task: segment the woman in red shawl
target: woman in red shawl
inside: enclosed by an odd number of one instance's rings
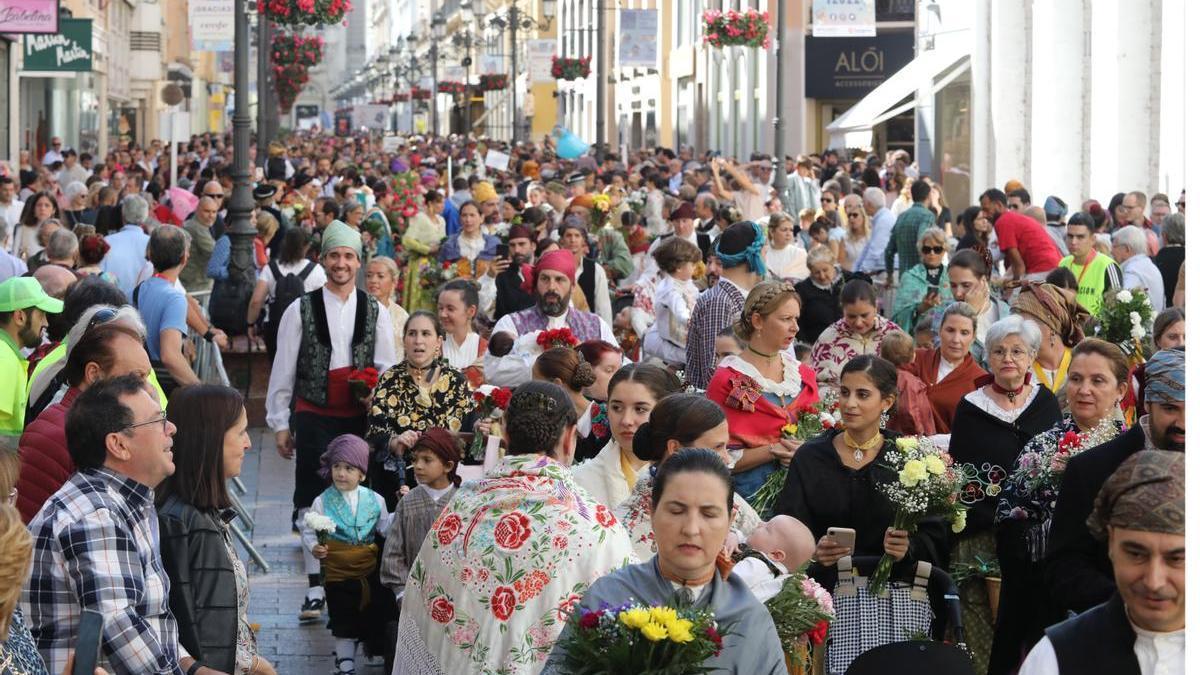
[[[734,482],[737,493],[748,499],[780,464],[786,468],[801,441],[781,439],[781,428],[795,421],[800,410],[818,402],[816,374],[809,366],[802,364],[795,358],[791,345],[797,333],[800,299],[792,285],[781,282],[763,282],[754,287],[747,298],[741,316],[733,326],[736,335],[749,345],[740,356],[730,356],[719,364],[706,392],[708,398],[721,406],[729,425],[731,454],[739,457],[734,468]]]
[[[927,385],[928,400],[933,410],[936,434],[949,434],[957,406],[966,394],[976,389],[975,380],[987,374],[972,358],[970,348],[974,341],[976,329],[976,311],[966,302],[954,302],[945,310],[938,332],[940,344],[937,348],[917,350],[914,362],[903,367],[907,371],[914,374]]]

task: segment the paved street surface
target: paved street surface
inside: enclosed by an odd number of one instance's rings
[[[246,456],[241,476],[249,492],[240,497],[256,524],[252,537],[253,543],[270,565],[270,573],[265,574],[253,563],[247,562],[251,592],[249,614],[250,622],[262,624],[258,634],[260,654],[274,664],[280,675],[324,675],[333,671],[333,639],[325,625],[325,619],[302,626],[296,617],[307,589],[299,543],[299,535],[292,533],[289,521],[292,507],[293,464],[275,453],[273,437],[267,429],[251,429],[253,448]],[[383,673],[383,667],[367,667],[360,653],[358,667],[359,675],[375,675]],[[239,545],[244,560],[249,559]]]

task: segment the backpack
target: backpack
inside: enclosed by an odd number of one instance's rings
[[[291,273],[284,275],[275,260],[271,260],[269,264],[272,273],[276,281],[274,296],[268,305],[269,311],[270,323],[277,325],[283,314],[291,303],[305,294],[305,281],[316,266],[315,262],[309,261],[305,267],[299,274]]]

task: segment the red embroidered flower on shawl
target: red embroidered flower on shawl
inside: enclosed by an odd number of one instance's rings
[[[502,621],[506,621],[513,614],[517,601],[517,597],[513,588],[506,586],[500,586],[496,588],[491,597],[490,602],[491,611],[496,618]]]
[[[531,521],[527,515],[518,511],[513,511],[502,516],[494,528],[494,534],[496,543],[499,548],[511,551],[519,550],[532,534]]]

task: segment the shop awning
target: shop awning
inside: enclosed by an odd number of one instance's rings
[[[948,46],[923,52],[878,86],[852,107],[825,127],[831,135],[830,147],[837,148],[869,147],[872,143],[872,128],[878,124],[917,106],[916,91],[932,82],[932,93],[936,93],[968,69],[970,64],[968,51]]]

